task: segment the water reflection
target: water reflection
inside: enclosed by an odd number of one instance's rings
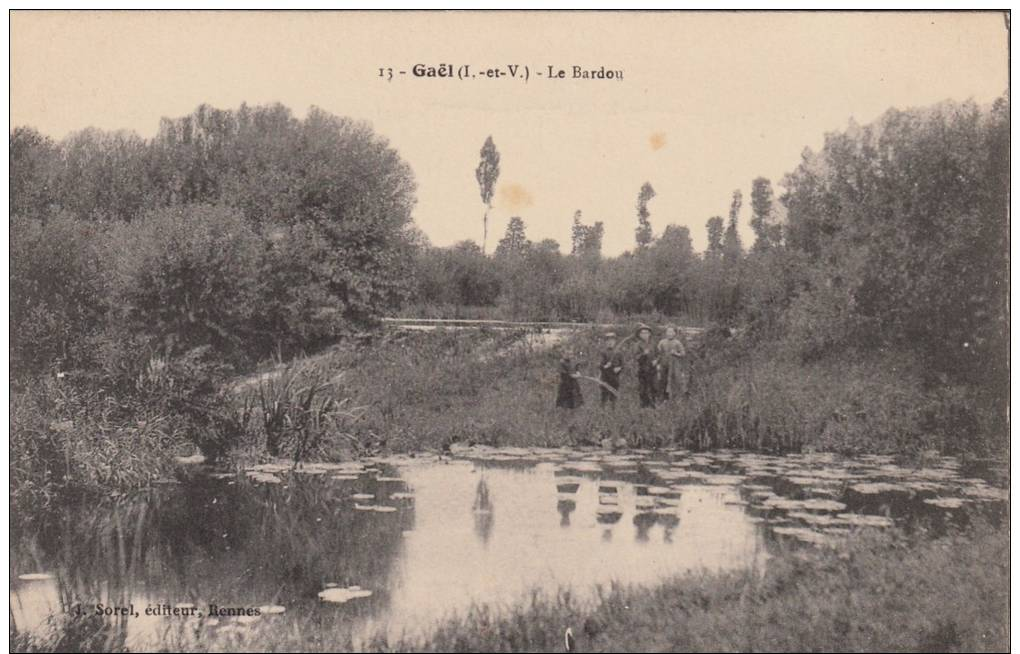
[[[570,527],[570,515],[576,508],[576,502],[573,500],[568,500],[562,499],[557,501],[557,509],[561,517],[560,524],[561,527]]]
[[[488,487],[484,478],[478,481],[472,508],[475,524],[475,532],[483,544],[487,544],[491,536],[494,522],[494,512],[492,500]]]
[[[11,614],[19,628],[33,628],[47,615],[67,610],[77,599],[135,605],[191,603],[199,607],[281,605],[286,611],[258,619],[272,626],[311,615],[318,625],[344,624],[413,634],[475,603],[509,606],[536,589],[553,591],[566,586],[580,597],[614,581],[649,585],[686,570],[761,567],[775,539],[819,545],[863,527],[880,527],[908,515],[938,522],[963,520],[977,506],[1001,506],[1004,491],[968,476],[950,461],[930,470],[902,469],[884,458],[841,461],[818,455],[779,457],[741,453],[607,454],[503,449],[487,451],[451,461],[425,457],[314,467],[291,473],[286,466],[264,466],[257,472],[278,477],[281,483],[260,483],[246,476],[193,476],[179,485],[125,499],[68,507],[53,518],[42,533],[16,538],[12,547]],[[166,616],[106,619],[103,636],[111,645],[129,643],[136,648],[168,627]],[[201,622],[205,630],[250,629],[248,624],[232,618]],[[351,599],[341,604],[321,602],[318,595],[328,587]],[[53,577],[20,580],[18,574],[46,572]],[[496,497],[500,504],[500,521],[494,520]]]

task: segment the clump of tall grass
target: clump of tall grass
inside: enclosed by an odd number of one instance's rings
[[[365,447],[350,427],[359,420],[365,408],[355,405],[345,381],[345,372],[333,370],[328,360],[313,358],[295,360],[262,377],[255,389],[248,392],[240,409],[247,424],[254,427],[268,455],[274,457],[286,454],[297,463],[312,456],[328,454],[339,449],[360,453]]]
[[[168,474],[170,454],[185,439],[179,425],[154,407],[124,406],[121,402],[95,389],[76,385],[63,379],[43,378],[12,393],[10,421],[11,486],[12,512],[16,517],[40,517],[64,493],[72,491],[103,492],[143,487],[156,478]]]

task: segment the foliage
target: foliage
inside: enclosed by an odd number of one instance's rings
[[[649,220],[650,214],[647,206],[649,201],[655,197],[656,193],[650,183],[645,182],[642,186],[639,192],[636,205],[638,218],[638,226],[635,230],[635,234],[636,244],[639,249],[648,246],[653,240],[653,232],[651,224]]]
[[[738,231],[738,225],[739,213],[743,202],[741,190],[737,189],[733,193],[729,215],[729,220],[722,241],[722,250],[724,259],[728,264],[733,265],[739,262],[743,254],[743,250],[741,240]]]
[[[221,110],[202,105],[191,116],[162,120],[158,135],[146,141],[131,133],[84,130],[56,143],[25,127],[12,131],[10,142],[14,282],[20,305],[13,308],[12,319],[25,321],[29,334],[41,336],[46,346],[25,363],[37,368],[54,359],[54,350],[67,360],[73,336],[67,330],[90,332],[94,326],[81,296],[95,275],[90,261],[97,238],[107,246],[102,253],[118,292],[127,292],[125,274],[146,287],[133,289],[145,307],[127,307],[100,291],[98,300],[122,310],[137,328],[153,313],[157,338],[187,330],[186,338],[237,348],[239,333],[232,328],[245,317],[236,314],[243,301],[262,291],[268,321],[243,333],[256,357],[272,346],[296,348],[314,344],[370,322],[382,311],[399,303],[411,287],[408,263],[415,242],[411,222],[415,185],[411,171],[395,151],[365,123],[333,116],[313,107],[302,121],[280,105]],[[174,327],[167,325],[183,301],[218,300],[235,290],[239,295],[217,315],[184,312]],[[189,276],[178,289],[170,288],[177,280],[143,279],[142,262],[161,257],[166,274]],[[205,237],[228,245],[219,255],[180,233],[191,220]],[[174,244],[159,254],[152,243],[139,255],[132,251],[138,240],[176,234]],[[160,291],[184,292],[162,313],[150,300]],[[229,277],[202,285],[194,276],[217,270]],[[183,270],[196,256],[207,266],[199,271]],[[66,262],[47,248],[64,247]],[[188,259],[171,262],[183,246]],[[52,230],[54,239],[48,243],[41,235]],[[80,273],[78,284],[62,284]],[[230,229],[240,236],[231,246]],[[202,225],[207,217],[216,227]]]
[[[87,342],[103,325],[106,309],[103,278],[104,262],[98,225],[79,222],[65,214],[58,214],[46,220],[39,218],[16,219],[10,222],[10,289],[9,319],[12,326],[10,348],[12,376],[21,379],[33,372],[52,369],[61,364],[75,365],[88,360]]]
[[[926,110],[890,111],[874,124],[828,135],[821,153],[806,152],[802,164],[785,180],[789,246],[809,263],[791,308],[792,337],[800,341],[804,354],[814,357],[834,348],[856,345],[875,351],[906,349],[921,358],[931,384],[962,383],[985,389],[987,406],[1000,406],[1000,429],[1005,430],[1008,374],[1004,353],[1008,348],[1008,103],[1002,98],[988,111],[973,104],[945,103]]]
[[[480,161],[475,173],[482,201],[486,208],[483,218],[483,229],[482,250],[483,254],[486,248],[488,221],[488,215],[491,208],[496,183],[500,173],[500,156],[490,134],[486,139],[480,152]]]
[[[240,351],[252,333],[252,323],[258,309],[258,265],[261,241],[238,212],[223,208],[194,206],[156,211],[136,221],[113,228],[107,244],[113,264],[110,272],[111,318],[116,327],[141,336],[157,345],[158,350],[171,355],[207,344],[228,355]]]
[[[334,457],[338,450],[359,451],[361,444],[349,433],[349,424],[358,419],[363,409],[351,406],[350,392],[343,383],[344,372],[330,371],[326,362],[313,359],[300,359],[288,364],[259,380],[257,388],[249,393],[245,405],[258,415],[257,425],[264,440],[265,451],[269,456],[276,457],[286,454],[296,463],[328,451]]]
[[[752,213],[750,224],[755,233],[756,238],[752,247],[752,251],[764,251],[782,244],[782,225],[777,221],[776,212],[773,201],[774,195],[770,181],[763,177],[757,177],[752,183],[751,203]]]
[[[480,247],[472,241],[464,241],[450,248],[427,248],[416,255],[415,276],[418,286],[416,296],[432,303],[471,306],[493,305],[500,292],[500,281],[498,272],[491,260],[483,255]]]
[[[708,243],[705,254],[706,259],[721,257],[723,252],[723,246],[724,224],[721,216],[713,216],[706,222],[706,231]]]
[[[338,258],[327,237],[314,225],[300,224],[275,228],[262,243],[255,275],[257,302],[257,310],[253,315],[247,349],[263,356],[267,354],[293,354],[333,342],[368,322],[375,302],[384,302],[382,298],[356,298],[345,291],[345,283],[337,283],[349,274],[361,276],[359,271],[350,271],[342,259]]]
[[[10,430],[12,514],[15,522],[44,518],[46,510],[70,490],[90,493],[143,487],[167,471],[169,455],[183,439],[180,427],[157,407],[149,406],[129,398],[116,398],[95,388],[75,384],[65,378],[52,377],[36,380],[19,391],[12,393]]]
[[[604,225],[600,220],[591,225],[582,224],[582,212],[578,209],[574,215],[571,231],[571,254],[597,262],[601,256],[602,241],[604,234]]]
[[[495,253],[496,258],[502,258],[520,256],[524,254],[530,246],[530,242],[526,236],[525,225],[522,219],[518,216],[514,216],[509,220],[504,237],[499,241]]]

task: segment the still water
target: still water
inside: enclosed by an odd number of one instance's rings
[[[613,453],[598,451],[469,448],[448,456],[393,457],[338,464],[311,464],[295,470],[287,464],[267,464],[235,474],[193,470],[177,482],[137,496],[66,508],[35,537],[23,537],[12,544],[12,612],[19,629],[45,630],[47,616],[65,611],[95,612],[97,602],[132,612],[115,618],[125,643],[136,648],[166,638],[166,629],[187,622],[211,636],[265,629],[279,633],[344,623],[357,640],[382,631],[392,636],[426,634],[438,621],[484,603],[496,610],[529,601],[532,592],[563,593],[582,601],[614,583],[650,585],[686,571],[762,570],[775,546],[830,547],[865,530],[918,524],[937,528],[978,513],[1002,513],[1009,495],[984,471],[965,470],[950,457],[923,468],[901,467],[889,457],[838,458],[826,455],[772,456],[739,452],[691,453],[686,451]],[[259,609],[258,615],[210,615],[210,604],[234,614]],[[194,617],[165,616],[175,608]]]

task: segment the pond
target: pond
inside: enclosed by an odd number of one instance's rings
[[[924,468],[901,467],[892,457],[870,456],[849,459],[819,454],[773,456],[729,450],[714,453],[490,448],[460,448],[450,456],[388,457],[336,464],[264,464],[238,474],[198,469],[147,493],[64,509],[41,534],[12,542],[11,610],[19,629],[45,629],[47,615],[75,609],[75,598],[89,598],[82,611],[93,614],[98,603],[132,612],[111,618],[118,638],[137,649],[167,637],[167,629],[185,625],[187,633],[213,638],[347,626],[354,645],[373,634],[422,635],[444,618],[484,603],[495,610],[528,601],[532,592],[567,592],[581,601],[616,583],[650,585],[686,571],[763,570],[774,547],[830,547],[865,530],[902,526],[940,529],[979,513],[995,519],[1005,515],[1008,493],[989,470],[971,470],[952,458],[941,458]]]

